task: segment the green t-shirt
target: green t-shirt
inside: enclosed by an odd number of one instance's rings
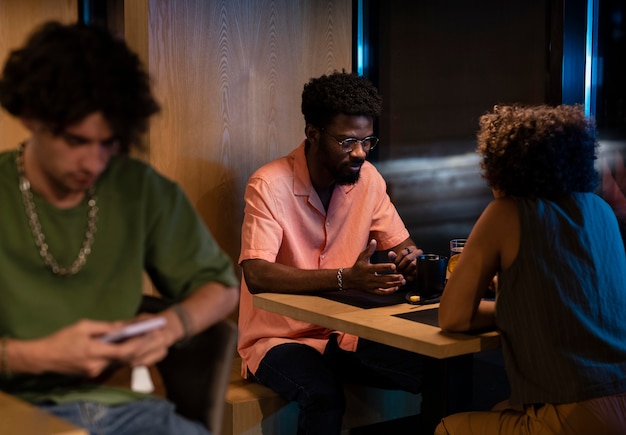
[[[55,275],[44,263],[35,244],[27,219],[18,185],[15,151],[0,153],[0,335],[20,339],[32,339],[48,335],[83,318],[108,321],[131,318],[136,313],[142,298],[143,270],[147,272],[155,286],[166,301],[173,302],[182,299],[200,285],[211,281],[230,286],[239,285],[230,260],[217,244],[179,186],[165,178],[141,161],[123,156],[114,157],[96,184],[98,215],[94,242],[85,266],[75,275],[66,277]],[[0,389],[33,401],[48,399],[59,401],[81,399],[117,403],[137,397],[135,393],[82,383],[80,379],[52,374],[42,376],[16,375],[7,380],[0,378]],[[85,234],[88,207],[85,201],[72,209],[58,209],[33,193],[37,212],[50,252],[61,266],[67,266],[73,262],[79,251]]]

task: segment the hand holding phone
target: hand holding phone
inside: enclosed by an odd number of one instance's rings
[[[166,325],[166,319],[163,317],[155,317],[130,324],[117,331],[103,335],[100,339],[105,342],[110,343],[118,343],[124,340],[135,336],[144,334],[152,330],[162,327]]]

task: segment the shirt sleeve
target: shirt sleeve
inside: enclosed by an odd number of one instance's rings
[[[149,227],[145,259],[146,263],[145,268],[157,289],[164,297],[176,300],[182,299],[196,288],[208,282],[217,282],[229,287],[236,287],[240,284],[234,273],[231,260],[214,239],[199,215],[179,186],[168,180],[158,178],[152,182],[148,193],[153,219]]]
[[[245,201],[245,210],[242,228],[241,250],[238,264],[248,259],[261,259],[271,262],[275,261],[282,243],[283,231],[279,221],[279,204],[267,182],[259,177],[251,177],[247,185],[244,197]]]

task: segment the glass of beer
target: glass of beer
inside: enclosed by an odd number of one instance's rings
[[[459,258],[459,256],[462,252],[464,248],[467,239],[463,238],[457,238],[450,240],[450,256],[448,262],[446,274],[446,279],[448,279],[454,268]]]

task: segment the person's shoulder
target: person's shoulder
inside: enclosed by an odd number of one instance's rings
[[[291,154],[279,157],[264,164],[255,170],[250,177],[249,181],[258,180],[263,180],[267,182],[271,182],[286,177],[284,176],[292,177],[294,172],[295,157],[292,152]]]
[[[15,160],[15,150],[0,151],[0,174],[2,174],[4,178],[11,177],[13,180],[17,170]]]
[[[518,211],[517,198],[505,196],[492,199],[483,211],[474,226],[471,232],[476,237],[484,242],[484,246],[496,246],[506,241],[510,241],[512,237],[519,233],[520,216]]]
[[[290,155],[284,155],[286,156],[281,156],[270,161],[260,166],[255,172],[266,172],[275,170],[278,168],[283,168],[289,166],[290,160],[293,160]]]
[[[515,209],[517,206],[517,200],[515,197],[507,196],[503,196],[492,199],[489,204],[490,206],[500,208],[507,209],[511,208]]]
[[[496,220],[505,219],[509,219],[513,217],[518,215],[518,202],[515,198],[508,196],[501,196],[503,197],[493,198],[487,206],[483,214],[488,217],[492,218]]]
[[[8,164],[13,163],[15,158],[15,150],[3,150],[5,151],[0,151],[0,166],[4,166]]]
[[[572,194],[572,196],[576,201],[581,202],[587,202],[592,204],[596,204],[604,206],[605,205],[610,208],[610,205],[606,201],[606,200],[594,192],[577,192]]]
[[[100,187],[105,188],[110,191],[114,191],[125,196],[144,195],[151,191],[164,193],[172,189],[177,189],[178,184],[159,172],[148,163],[136,158],[129,156],[116,156],[110,162],[106,172],[101,176]]]
[[[358,183],[355,186],[360,189],[364,189],[369,190],[374,189],[378,187],[386,191],[387,187],[387,183],[382,174],[378,170],[375,165],[370,162],[366,160],[361,167]]]
[[[363,164],[362,165],[362,170],[364,169],[368,171],[373,171],[377,173],[378,173],[378,170],[374,164],[368,160],[364,160]]]
[[[591,210],[595,211],[597,213],[603,213],[612,216],[616,215],[615,214],[614,210],[608,202],[597,194],[593,192],[585,192],[581,193],[577,193],[573,194],[574,199],[580,204]]]
[[[152,166],[147,162],[136,157],[124,154],[120,154],[113,157],[110,162],[110,166],[113,167],[118,166],[122,168],[133,170],[138,170],[140,171],[148,169],[152,169]]]

